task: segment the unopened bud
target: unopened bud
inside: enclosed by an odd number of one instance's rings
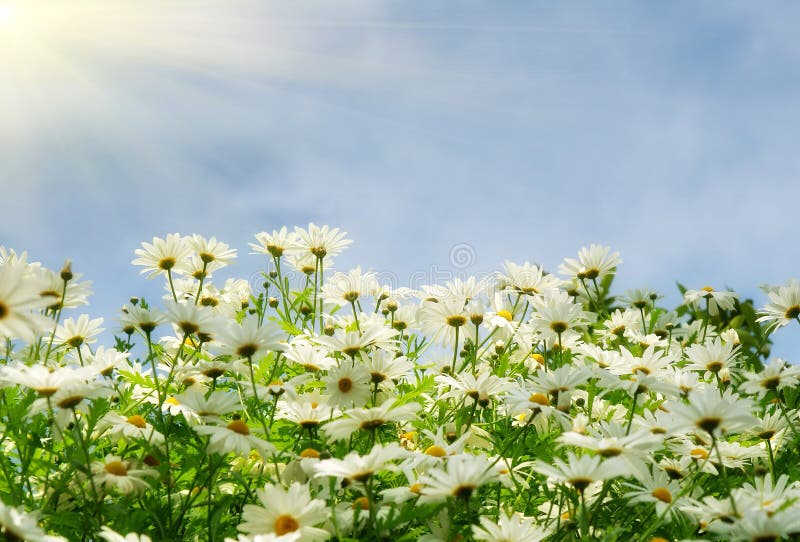
[[[60,273],[60,277],[66,282],[72,280],[74,276],[71,267],[72,263],[71,260],[66,260],[62,269]]]

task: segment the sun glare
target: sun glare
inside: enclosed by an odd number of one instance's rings
[[[12,8],[8,5],[4,4],[0,4],[0,26],[4,26],[10,23],[13,18],[14,13]]]

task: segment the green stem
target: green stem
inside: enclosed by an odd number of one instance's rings
[[[726,491],[728,494],[731,506],[734,513],[737,517],[739,516],[733,495],[731,491],[727,476],[727,470],[723,462],[723,458],[719,449],[717,440],[712,434],[712,445],[717,455],[720,464],[720,468],[723,482],[726,488]]]
[[[87,476],[89,480],[92,494],[93,504],[93,517],[97,520],[98,525],[102,525],[102,509],[100,505],[99,495],[92,475],[91,460],[86,442],[83,437],[80,427],[80,421],[74,406],[72,410],[75,423],[75,438],[84,456],[86,462]]]
[[[203,286],[204,281],[206,276],[206,271],[208,263],[204,261],[202,272],[199,280],[199,284],[197,292],[195,296],[195,305],[197,305],[199,301]]]
[[[774,484],[776,480],[774,469],[774,454],[770,439],[766,439],[766,446],[768,451],[768,455],[770,471],[771,478]]]
[[[177,303],[177,297],[176,292],[174,286],[171,270],[172,269],[168,269],[167,271],[168,281],[170,288],[171,293],[174,301],[175,302]]]
[[[255,403],[256,404],[254,411],[264,430],[265,434],[265,438],[268,438],[270,433],[265,420],[259,408],[260,402],[257,391],[256,381],[253,367],[252,356],[247,356],[247,363],[249,370]]]
[[[459,337],[460,327],[455,327],[455,336],[453,352],[453,357],[451,366],[450,371],[451,374],[455,374],[455,370],[457,358],[458,350]]]
[[[639,395],[639,390],[637,386],[637,390],[634,393],[631,407],[629,413],[627,423],[626,432],[626,436],[629,434],[632,426],[632,423],[636,407],[638,395]]]
[[[61,300],[57,311],[53,329],[52,330],[49,340],[48,345],[44,359],[44,364],[47,365],[47,364],[54,340],[54,337],[62,314],[64,305],[67,286],[68,281],[64,280],[64,287],[63,285]]]

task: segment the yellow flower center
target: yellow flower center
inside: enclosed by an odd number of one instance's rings
[[[464,500],[468,500],[472,494],[476,486],[471,484],[464,484],[459,486],[453,491],[452,495],[458,499]]]
[[[701,288],[701,291],[707,292],[709,293],[714,292],[714,288],[710,286],[705,286]]]
[[[566,481],[573,486],[576,490],[582,493],[593,481],[591,479],[583,477],[572,478]]]
[[[58,390],[58,388],[52,387],[45,387],[43,388],[37,388],[36,392],[37,391],[40,397],[49,397],[56,393]]]
[[[275,520],[274,527],[275,533],[279,536],[298,530],[300,526],[298,521],[294,517],[290,515],[281,515]]]
[[[585,270],[585,275],[587,279],[593,280],[597,278],[600,274],[600,269],[596,267],[592,267]]]
[[[497,312],[497,315],[505,319],[509,322],[513,320],[513,317],[510,311],[504,309]]]
[[[241,345],[237,348],[236,353],[240,356],[250,358],[258,351],[258,345],[254,343],[248,343]]]
[[[467,321],[466,317],[459,315],[455,315],[447,317],[446,321],[449,326],[455,327],[459,327],[464,325]]]
[[[316,450],[312,448],[307,448],[303,450],[302,450],[300,454],[299,453],[300,457],[305,458],[318,458],[320,457],[320,453]]]
[[[60,408],[69,409],[76,407],[84,398],[84,396],[71,396],[60,400],[57,404]]]
[[[541,393],[534,393],[528,398],[529,402],[535,403],[540,405],[549,406],[550,402],[549,398],[545,394]]]
[[[560,321],[555,321],[550,324],[550,328],[556,333],[559,334],[564,332],[568,329],[568,325],[566,322]]]
[[[690,451],[690,456],[696,459],[704,459],[708,458],[708,453],[705,449],[701,448],[697,447],[699,448],[695,448]]]
[[[176,264],[176,260],[175,259],[170,257],[166,257],[166,258],[161,259],[158,264],[158,267],[163,270],[168,270],[172,269],[175,265]]]
[[[426,449],[424,453],[430,456],[439,458],[443,457],[447,455],[446,450],[440,446],[436,445],[432,445]]]
[[[652,496],[660,501],[668,504],[672,502],[672,496],[669,490],[663,487],[658,487],[651,492]]]
[[[127,423],[128,423],[142,429],[146,428],[146,420],[142,416],[138,415],[133,415],[127,418]]]
[[[353,501],[353,506],[352,504],[353,509],[364,510],[369,510],[370,505],[368,497],[362,496]]]
[[[127,476],[127,469],[125,465],[120,461],[112,461],[104,465],[104,469],[109,473],[116,476]]]
[[[704,417],[696,422],[697,427],[711,433],[721,424],[722,420],[718,417]]]
[[[361,347],[359,346],[349,346],[347,347],[346,347],[341,350],[344,354],[348,356],[353,357],[360,351]]]
[[[165,402],[175,406],[179,406],[180,404],[180,402],[174,397],[168,397],[165,401]]]
[[[240,420],[234,420],[226,426],[229,430],[234,432],[238,434],[246,436],[250,434],[249,428],[246,423],[239,419]]]
[[[353,387],[353,381],[349,378],[345,377],[338,380],[338,387],[339,391],[343,393],[347,393],[351,391]]]

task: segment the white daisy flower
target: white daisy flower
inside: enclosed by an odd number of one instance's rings
[[[149,279],[161,274],[171,273],[171,270],[188,258],[192,250],[188,243],[186,238],[176,233],[166,235],[166,239],[154,237],[152,243],[142,242],[142,248],[134,250],[137,257],[130,263],[144,267],[140,274],[147,274]]]
[[[710,286],[705,286],[699,290],[687,290],[684,294],[684,303],[697,309],[700,307],[701,301],[706,300],[709,315],[714,316],[718,315],[720,309],[725,310],[732,310],[739,295],[734,292],[728,291],[718,291]]]
[[[618,459],[613,458],[605,460],[599,455],[589,455],[577,456],[574,452],[568,451],[566,461],[559,458],[554,458],[555,467],[541,460],[537,460],[533,470],[548,477],[551,481],[567,484],[580,493],[584,492],[589,485],[599,481],[604,481],[630,472]]]
[[[326,281],[321,290],[321,294],[324,300],[328,303],[333,303],[341,306],[343,305],[354,304],[364,295],[378,288],[378,283],[374,273],[370,272],[362,272],[361,267],[359,266],[346,273],[338,272]]]
[[[339,228],[331,228],[326,225],[320,227],[311,222],[306,229],[295,227],[294,231],[295,237],[294,244],[287,248],[290,252],[297,253],[310,253],[315,257],[321,259],[328,257],[334,257],[340,253],[343,249],[352,244],[352,240],[346,238],[347,232],[340,232]]]
[[[526,262],[521,265],[508,261],[504,263],[504,273],[498,273],[498,278],[500,282],[500,286],[504,289],[531,295],[541,294],[550,290],[557,289],[562,281],[553,275],[546,273],[542,267]]]
[[[768,322],[771,327],[778,328],[782,327],[793,321],[800,321],[800,282],[795,279],[790,279],[785,286],[781,286],[767,291],[770,302],[759,310],[760,315],[756,322]]]
[[[231,321],[227,326],[221,328],[218,333],[218,339],[221,344],[222,352],[241,358],[256,358],[265,351],[282,351],[284,347],[285,333],[276,322],[268,321],[260,325],[256,318],[247,318],[239,324]]]
[[[262,506],[246,504],[242,515],[244,522],[237,527],[242,532],[254,535],[272,534],[280,537],[294,533],[300,534],[296,540],[313,542],[327,540],[330,536],[329,532],[316,526],[326,521],[328,517],[326,501],[312,498],[308,486],[295,482],[287,489],[277,485],[268,484],[263,488],[255,491]]]
[[[36,277],[30,274],[24,262],[5,262],[0,265],[0,338],[16,339],[14,338],[32,339],[35,332],[41,331],[52,325],[51,321],[34,311],[46,308],[52,301],[40,295],[44,284]]]
[[[462,297],[451,296],[443,297],[435,301],[423,301],[418,314],[419,322],[424,332],[431,336],[431,341],[444,346],[453,346],[456,340],[458,330],[469,322],[469,315],[466,311],[466,300]],[[463,342],[464,334],[460,334],[459,340]]]
[[[173,415],[182,414],[191,424],[202,423],[217,423],[221,422],[222,417],[241,409],[241,402],[236,394],[220,390],[207,393],[204,387],[196,385],[188,387],[182,394],[168,397],[165,401],[164,407],[168,407]]]
[[[214,236],[209,239],[194,233],[191,237],[187,237],[186,241],[189,247],[193,250],[203,263],[209,266],[208,272],[213,272],[211,267],[218,268],[228,265],[236,259],[237,255],[237,251],[224,242],[218,241]]]
[[[538,542],[552,534],[549,530],[537,526],[534,518],[525,516],[518,512],[510,513],[504,510],[500,514],[497,520],[484,516],[480,517],[480,525],[472,525],[474,539],[485,542]]]
[[[330,404],[341,407],[352,407],[365,405],[371,394],[369,370],[362,364],[353,362],[342,362],[340,366],[332,369],[322,380],[326,384],[325,391],[329,398]]]
[[[451,497],[465,500],[469,499],[475,490],[481,486],[499,480],[499,475],[490,462],[485,456],[468,454],[462,454],[449,457],[442,468],[433,468],[425,475],[419,478],[422,485],[420,503],[431,502],[441,502]]]
[[[584,247],[579,250],[578,259],[566,258],[563,263],[559,267],[559,272],[563,275],[580,279],[597,280],[601,280],[606,276],[615,272],[616,268],[622,261],[619,257],[619,252],[611,252],[611,247],[592,244],[588,247]]]
[[[344,412],[345,417],[328,423],[325,427],[325,433],[334,441],[343,440],[350,437],[356,430],[375,430],[386,424],[407,422],[416,419],[415,413],[420,409],[418,403],[410,403],[405,405],[394,407],[393,401],[389,400],[376,407],[365,409],[358,408],[348,410]]]
[[[104,461],[91,463],[93,482],[102,488],[115,488],[125,494],[138,492],[150,487],[150,483],[146,481],[144,477],[155,477],[159,474],[154,469],[144,468],[134,468],[133,462],[114,455],[107,455]]]
[[[279,230],[275,230],[270,234],[266,232],[261,232],[254,235],[258,243],[250,243],[249,246],[257,253],[270,255],[276,258],[280,258],[286,250],[295,246],[297,239],[297,235],[293,232],[289,232],[285,226]]]
[[[107,412],[97,423],[93,438],[106,434],[115,441],[122,439],[123,440],[137,439],[146,441],[149,445],[160,445],[164,443],[164,436],[153,427],[143,416],[136,414],[125,416],[115,412]]]
[[[100,327],[103,324],[104,318],[98,318],[90,320],[88,315],[82,314],[77,319],[71,318],[66,319],[56,330],[55,338],[59,344],[64,344],[76,348],[84,344],[91,344],[95,342],[96,338],[104,329]]]
[[[331,351],[337,351],[353,358],[361,351],[371,346],[387,350],[391,350],[397,342],[394,336],[398,335],[398,331],[384,327],[369,326],[362,324],[360,331],[345,331],[337,329],[332,336],[323,335],[312,338],[314,342],[328,348]]]
[[[209,436],[208,451],[225,456],[230,452],[242,457],[248,457],[254,449],[265,461],[276,449],[273,444],[252,434],[247,423],[240,419],[235,419],[225,426],[205,425],[194,426],[194,430],[200,434]]]
[[[336,365],[336,360],[326,355],[322,348],[313,345],[304,338],[297,338],[289,343],[284,352],[284,357],[288,360],[299,365],[309,372],[315,372],[323,370],[328,370]]]
[[[64,537],[49,535],[38,525],[39,517],[39,512],[26,512],[20,507],[11,507],[0,501],[0,535],[3,535],[6,540],[12,540],[35,542],[68,542]]]
[[[106,526],[103,526],[99,534],[99,536],[107,542],[151,542],[151,538],[145,535],[134,533],[128,533],[127,535],[123,535],[113,530]]]
[[[753,408],[752,402],[748,399],[737,395],[729,390],[722,395],[715,388],[688,393],[688,402],[670,401],[664,406],[672,415],[674,421],[678,427],[687,430],[699,430],[716,438],[727,434],[745,431],[753,427],[757,421],[752,412]]]
[[[387,445],[375,444],[368,454],[362,456],[355,452],[351,452],[342,459],[333,458],[320,461],[314,468],[316,477],[334,477],[344,479],[351,483],[364,483],[377,473],[385,470],[395,471],[399,468],[391,462],[407,457],[408,452],[393,442]]]

